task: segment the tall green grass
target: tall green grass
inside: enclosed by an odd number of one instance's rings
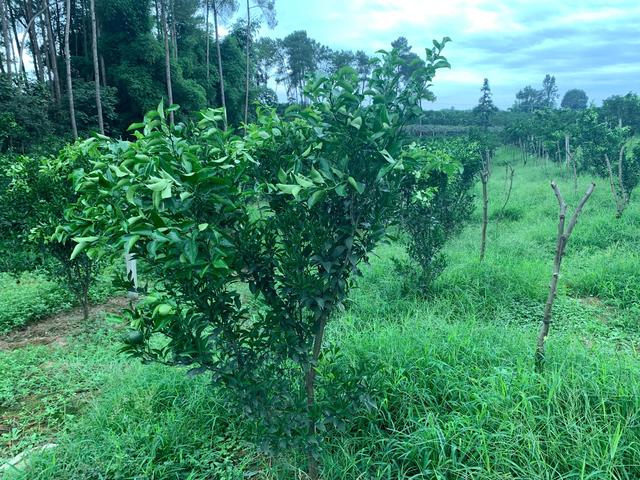
[[[573,206],[590,180],[582,177],[577,195],[559,168],[539,163],[516,167],[513,194],[504,216],[499,213],[505,188],[502,163],[512,159],[505,151],[497,157],[490,185],[491,215],[486,259],[479,263],[480,212],[446,250],[450,265],[438,281],[432,298],[415,297],[394,271],[392,257],[405,255],[401,244],[379,248],[344,314],[330,325],[326,342],[341,349],[340,363],[331,367],[332,375],[357,373],[366,387],[369,402],[357,405],[343,432],[327,432],[321,459],[324,479],[640,479],[640,377],[638,311],[640,259],[638,252],[640,212],[636,197],[622,219],[617,219],[607,186],[599,184],[568,244],[548,345],[546,371],[542,376],[533,372],[533,348],[549,281],[555,244],[557,204],[549,185],[550,178],[557,178],[568,202]],[[203,378],[189,379],[182,370],[140,365],[115,356],[114,333],[90,333],[67,348],[36,353],[43,362],[52,355],[57,366],[85,349],[92,349],[86,370],[80,366],[70,382],[88,385],[95,398],[62,424],[58,447],[34,458],[30,470],[15,477],[23,479],[304,479],[304,457],[290,450],[272,458],[258,451],[253,426],[225,407],[222,395]],[[18,376],[16,363],[36,358],[33,349],[6,355],[3,366]],[[28,379],[20,390],[4,395],[3,404],[18,403],[30,393]],[[88,377],[97,378],[100,386],[94,389]]]

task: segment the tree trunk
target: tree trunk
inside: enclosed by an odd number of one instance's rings
[[[214,0],[213,7],[215,39],[217,53],[217,57],[219,80],[220,85],[221,105],[224,111],[223,118],[223,122],[224,130],[226,131],[228,127],[227,111],[226,102],[224,79],[221,52],[219,35],[218,28],[218,17],[217,6]]]
[[[50,66],[52,70],[53,78],[54,95],[57,103],[59,104],[61,100],[61,92],[59,72],[57,64],[57,56],[55,46],[55,39],[51,22],[51,16],[48,1],[45,1],[45,8],[44,12],[45,20],[45,26],[47,34],[47,41],[49,49]]]
[[[158,2],[160,1],[158,0],[154,0],[155,9],[156,17],[156,26],[157,30],[158,40],[162,40],[163,36],[163,29],[161,20],[161,16]]]
[[[82,303],[83,316],[83,320],[88,320],[90,312],[89,307],[89,302],[87,298],[83,298]]]
[[[550,284],[548,297],[545,305],[542,323],[537,340],[535,356],[535,367],[537,372],[541,373],[544,369],[545,353],[545,342],[549,332],[552,316],[552,308],[557,292],[557,288],[560,272],[561,264],[567,242],[577,222],[578,217],[587,201],[591,195],[595,187],[594,182],[590,185],[585,194],[579,203],[565,231],[565,225],[567,206],[556,183],[552,181],[551,186],[557,198],[559,206],[559,216],[557,240],[551,283]]]
[[[318,321],[317,329],[315,333],[313,347],[312,358],[305,376],[305,388],[307,403],[308,425],[308,436],[311,440],[316,433],[315,422],[313,418],[313,411],[315,404],[315,388],[316,370],[321,350],[324,332],[328,318],[325,313]],[[307,474],[311,480],[319,480],[319,468],[315,453],[309,445],[307,453],[308,467]]]
[[[209,14],[210,0],[205,0],[206,7],[205,8],[206,13],[205,14],[206,36],[206,77],[207,87],[209,87],[210,77],[210,29]]]
[[[12,31],[14,36],[15,44],[17,48],[18,62],[19,62],[18,67],[16,71],[16,75],[18,76],[19,82],[23,82],[25,85],[27,79],[26,70],[24,66],[23,52],[22,48],[24,43],[20,39],[17,30],[17,15],[11,7],[11,3],[7,3],[7,9],[9,13],[9,18]]]
[[[612,168],[609,158],[607,154],[604,155],[608,171],[610,183],[610,187],[614,201],[616,205],[616,217],[619,217],[620,213],[620,203],[618,193],[616,189]]]
[[[69,110],[72,134],[75,141],[78,137],[75,114],[73,90],[71,71],[71,59],[69,43],[69,38],[71,18],[70,13],[70,0],[66,0],[66,17],[64,39],[65,59],[67,82],[67,89],[69,105]]]
[[[40,28],[44,41],[43,48],[44,52],[43,57],[43,61],[47,77],[49,90],[52,98],[56,99],[55,98],[54,80],[52,72],[52,68],[50,60],[47,38],[45,23],[42,15],[40,18]]]
[[[88,28],[87,23],[87,12],[86,1],[82,0],[81,5],[82,5],[83,23],[83,53],[84,57],[88,59],[89,55],[87,35]]]
[[[504,211],[507,205],[511,195],[515,170],[514,168],[507,164],[506,167],[506,172],[505,181],[508,180],[509,184],[507,194],[503,206],[502,206],[500,215],[501,217],[504,215]]]
[[[29,18],[34,20],[30,23],[29,34],[32,52],[34,59],[34,68],[38,82],[42,83],[44,80],[44,70],[38,39],[35,23],[35,19],[38,15],[34,15],[33,9],[32,0],[26,0],[26,11]]]
[[[248,110],[249,98],[250,76],[250,49],[251,27],[250,4],[250,0],[247,0],[246,4],[247,8],[247,27],[246,50],[246,58],[245,93],[244,116],[244,120],[245,126],[248,122]]]
[[[101,100],[99,63],[97,47],[97,27],[95,9],[95,0],[90,0],[90,10],[92,30],[92,51],[94,74],[95,91],[96,99],[96,104],[99,130],[103,136],[105,132]]]
[[[10,83],[12,79],[12,56],[11,41],[9,36],[8,23],[8,12],[4,1],[0,0],[0,13],[2,16],[2,27],[3,39],[5,47],[5,57],[7,77]]]
[[[58,1],[54,2],[55,11],[53,16],[51,20],[52,29],[55,26],[55,38],[63,38],[63,33],[61,29],[60,18],[61,20],[61,14],[59,10],[59,6]],[[63,41],[59,42],[59,51],[55,54],[60,57],[64,57]],[[54,24],[55,19],[55,25]]]
[[[107,82],[105,64],[103,55],[99,52],[99,58],[100,74],[102,81],[102,86],[105,87],[107,86]],[[97,29],[97,33],[98,43],[100,42],[101,34],[100,25],[98,22],[96,25]]]
[[[169,42],[169,32],[165,2],[165,0],[161,0],[161,12],[165,53],[165,63],[166,83],[169,106],[173,104],[172,82],[171,77],[171,62]],[[170,112],[170,123],[174,125],[174,116],[173,112]]]
[[[178,61],[178,55],[177,34],[175,14],[175,0],[171,0],[171,36],[173,52],[173,56],[174,60]]]
[[[481,177],[483,198],[483,207],[482,226],[481,235],[480,258],[481,263],[484,259],[486,248],[486,237],[488,222],[488,206],[489,202],[488,195],[488,182],[489,176],[487,163],[483,161],[483,169],[481,173]]]
[[[629,202],[629,196],[626,190],[624,183],[623,172],[623,168],[624,154],[626,146],[624,144],[620,150],[619,154],[618,169],[618,179],[621,193],[622,201],[625,207]]]

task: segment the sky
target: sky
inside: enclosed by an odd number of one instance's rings
[[[278,24],[273,30],[264,29],[264,35],[281,38],[296,30],[306,30],[310,37],[334,49],[363,50],[371,54],[382,48],[388,48],[393,40],[404,35],[416,53],[424,57],[424,48],[432,45],[432,39],[453,38],[443,52],[453,67],[450,71],[440,70],[434,82],[433,92],[438,96],[433,108],[469,109],[477,104],[483,79],[488,77],[496,105],[504,110],[512,105],[517,91],[527,85],[540,89],[545,74],[555,75],[561,97],[568,89],[581,88],[598,106],[607,96],[640,90],[640,0],[553,0],[438,0],[276,0]]]

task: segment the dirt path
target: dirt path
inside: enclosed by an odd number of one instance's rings
[[[76,308],[41,320],[0,336],[0,351],[17,349],[30,345],[65,345],[69,336],[80,331],[84,323],[81,308]],[[90,316],[95,317],[102,314],[116,312],[129,306],[129,300],[125,297],[115,297],[102,304],[92,306],[90,310]]]

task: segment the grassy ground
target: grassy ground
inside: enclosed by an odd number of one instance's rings
[[[0,272],[0,335],[25,326],[56,313],[70,309],[77,301],[69,291],[52,281],[42,274],[34,273],[26,273],[16,276]],[[110,279],[107,274],[101,274],[89,290],[89,296],[92,303],[102,302],[111,295],[118,292],[110,284]]]
[[[496,160],[490,185],[491,205],[487,254],[483,265],[478,262],[480,211],[447,250],[449,265],[430,300],[411,297],[409,287],[394,273],[392,257],[404,255],[398,244],[381,248],[352,297],[350,308],[329,329],[328,342],[339,346],[343,354],[337,370],[350,370],[365,380],[373,408],[358,408],[341,434],[329,433],[322,456],[323,479],[640,479],[640,234],[640,206],[636,197],[622,219],[616,220],[607,184],[601,180],[568,245],[548,348],[547,370],[543,376],[533,373],[532,352],[548,286],[555,245],[557,204],[548,182],[556,177],[568,202],[573,207],[591,179],[580,178],[578,194],[555,166],[517,165],[511,201],[500,215],[505,192],[504,162],[513,160],[510,153],[502,151]],[[179,370],[139,364],[118,356],[118,332],[98,318],[64,346],[28,347],[0,353],[0,459],[10,457],[30,446],[53,441],[60,446],[34,459],[30,470],[17,479],[302,479],[303,460],[290,453],[273,459],[257,451],[251,429],[227,410],[205,378],[189,379]]]

